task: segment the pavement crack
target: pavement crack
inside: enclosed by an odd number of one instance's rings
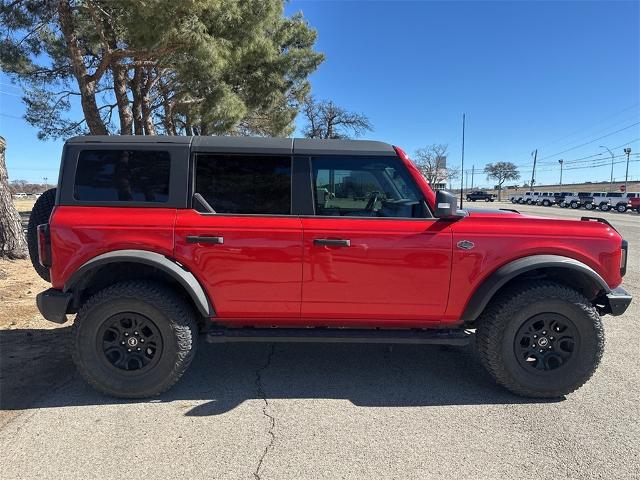
[[[269,427],[268,434],[270,438],[268,443],[265,447],[254,472],[253,475],[256,480],[261,480],[260,474],[260,470],[269,451],[272,447],[275,441],[275,435],[274,431],[276,424],[275,417],[269,413],[269,404],[261,377],[271,364],[272,359],[275,352],[275,344],[271,343],[266,363],[256,371],[256,377],[255,382],[258,392],[264,403],[262,410],[262,414],[269,420]]]

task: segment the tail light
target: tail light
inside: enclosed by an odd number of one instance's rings
[[[625,239],[622,242],[621,252],[620,269],[621,276],[625,276],[627,267],[628,247],[628,243]]]
[[[51,265],[51,249],[50,234],[49,223],[45,224],[42,224],[37,227],[38,251],[39,261],[42,266],[49,268]]]

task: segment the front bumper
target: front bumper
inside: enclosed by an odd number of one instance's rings
[[[617,287],[610,292],[606,295],[610,311],[609,313],[614,316],[618,316],[623,314],[626,310],[630,304],[632,300],[632,296],[621,287]]]
[[[72,299],[72,294],[63,292],[54,288],[50,288],[36,295],[36,300],[37,306],[40,312],[45,319],[60,324],[65,323],[67,319],[66,315],[70,303]]]

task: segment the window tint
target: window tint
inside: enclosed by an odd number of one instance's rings
[[[328,216],[398,217],[411,218],[422,218],[430,216],[422,195],[403,165],[395,158],[325,157],[312,158],[315,210],[317,215]]]
[[[212,155],[203,154],[196,157],[196,182],[195,191],[201,194],[217,213],[242,214],[291,214],[291,158],[287,156]]]
[[[127,202],[131,201],[146,202],[167,202],[169,193],[170,165],[170,155],[167,151],[131,150],[85,150],[80,153],[76,170],[74,190],[74,199],[81,201],[94,201]]]

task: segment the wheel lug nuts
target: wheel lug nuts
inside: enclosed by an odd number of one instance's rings
[[[546,331],[541,332],[544,334],[542,335],[546,335]]]
[[[126,331],[124,335],[126,336],[129,336],[129,333],[127,332]]]
[[[131,349],[127,349],[128,352],[131,352]]]
[[[533,338],[537,338],[537,335],[534,335]]]
[[[543,350],[541,348],[540,353],[543,353]]]
[[[137,351],[141,351],[141,347],[140,349],[138,346]]]
[[[138,332],[136,331],[133,333],[136,335],[138,335]]]
[[[550,340],[554,340],[554,337],[552,336],[551,335]]]
[[[141,339],[140,342],[143,343],[146,341],[143,339]]]

